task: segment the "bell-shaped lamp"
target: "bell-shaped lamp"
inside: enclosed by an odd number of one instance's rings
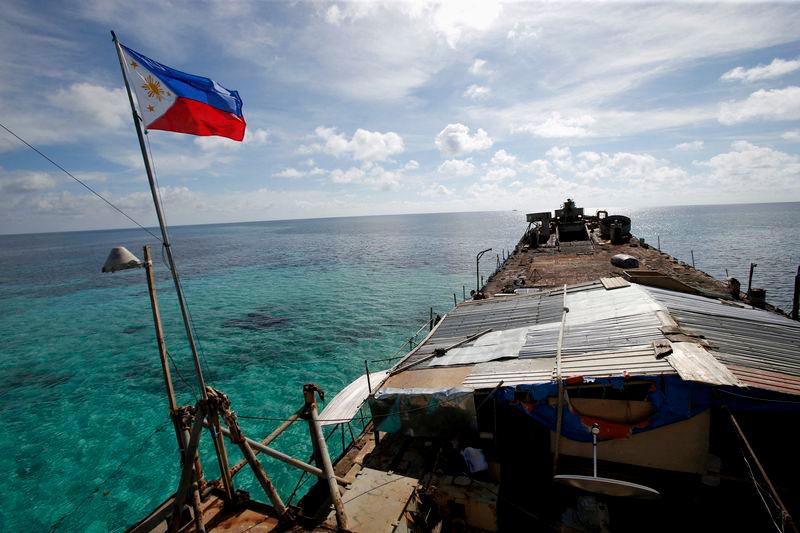
[[[111,251],[102,268],[102,273],[111,272],[128,269],[142,267],[142,262],[128,250],[124,247],[114,247]]]

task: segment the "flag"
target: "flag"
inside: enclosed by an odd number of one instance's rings
[[[243,139],[246,125],[242,112],[242,101],[237,91],[228,90],[211,79],[182,72],[161,64],[121,44],[128,79],[139,103],[139,111],[146,129],[160,130],[204,136],[222,136],[238,141]]]

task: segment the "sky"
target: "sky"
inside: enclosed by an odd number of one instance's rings
[[[152,130],[148,137],[169,223],[186,224],[381,214],[518,209],[524,212],[551,210],[569,196],[581,205],[640,207],[658,205],[800,201],[800,3],[578,3],[425,2],[187,2],[141,1],[53,2],[4,0],[0,21],[0,121],[145,225],[155,225],[156,220],[115,50],[108,31],[114,29],[123,44],[175,69],[210,77],[241,95],[248,129],[243,143]],[[0,128],[0,234],[126,227],[131,223]]]

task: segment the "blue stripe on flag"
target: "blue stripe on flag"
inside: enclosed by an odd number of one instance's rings
[[[228,90],[209,78],[189,74],[164,65],[145,56],[121,44],[127,53],[164,82],[177,96],[202,102],[216,108],[242,117],[242,101],[237,91]]]

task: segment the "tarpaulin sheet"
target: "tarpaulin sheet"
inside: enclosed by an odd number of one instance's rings
[[[431,389],[413,388],[404,389],[386,388],[377,392],[369,401],[371,411],[380,431],[389,432],[400,432],[413,436],[439,436],[449,433],[456,433],[476,427],[476,417],[472,388]]]
[[[607,384],[616,388],[623,388],[626,381],[648,381],[652,383],[645,399],[651,404],[653,412],[649,418],[637,424],[626,424],[607,422],[600,422],[600,440],[623,437],[650,430],[690,418],[709,408],[712,401],[710,388],[701,384],[685,382],[676,376],[664,376],[656,378],[635,377],[626,379],[622,378],[604,378],[595,380],[593,384]],[[545,384],[519,385],[515,388],[505,388],[498,391],[497,397],[501,404],[509,405],[526,413],[535,420],[554,431],[556,430],[557,404],[548,402],[548,398],[558,395],[558,384],[553,382]],[[584,416],[574,410],[567,400],[564,404],[561,434],[571,440],[591,442],[591,426],[597,419]]]

